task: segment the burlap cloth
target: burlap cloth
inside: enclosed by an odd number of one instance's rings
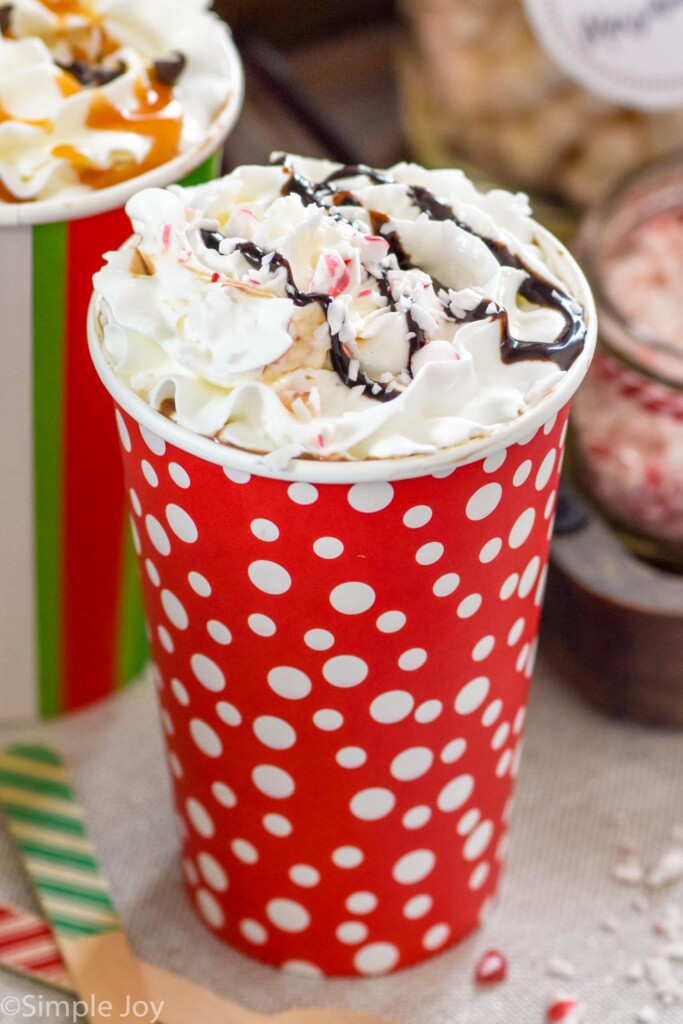
[[[659,910],[672,902],[683,904],[683,881],[642,900],[640,889],[618,885],[610,876],[619,844],[628,839],[639,845],[644,861],[654,862],[669,846],[673,829],[683,823],[683,738],[680,733],[653,730],[608,720],[585,707],[542,660],[536,671],[514,817],[513,836],[501,900],[483,929],[463,944],[420,967],[377,980],[323,981],[283,976],[220,945],[196,919],[181,888],[174,824],[151,685],[145,681],[100,707],[58,723],[21,730],[0,730],[0,741],[31,738],[55,745],[67,756],[114,898],[137,953],[265,1013],[297,1005],[343,1005],[365,1009],[411,1024],[543,1024],[548,996],[558,989],[573,992],[586,1001],[586,1024],[627,1024],[656,1001],[648,981],[628,982],[624,976],[632,962],[640,962],[661,943],[651,928]],[[9,840],[0,827],[0,899],[35,909],[31,892]],[[473,964],[486,948],[500,949],[510,961],[509,980],[485,989],[473,983]],[[547,962],[556,955],[569,960],[577,970],[573,981],[557,981],[546,974]],[[1,972],[0,996],[46,992]],[[683,1004],[657,1008],[658,1023],[683,1022]],[[53,1024],[59,1015],[42,1017]],[[675,969],[683,980],[683,963]]]

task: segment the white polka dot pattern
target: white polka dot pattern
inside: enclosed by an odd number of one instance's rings
[[[348,974],[374,976],[415,963],[458,940],[474,927],[496,891],[514,777],[519,766],[526,695],[534,658],[536,627],[547,558],[548,533],[556,498],[565,412],[552,427],[480,462],[413,479],[332,486],[272,480],[203,462],[140,429],[121,411],[118,419],[140,560],[168,760],[176,791],[186,879],[197,914],[217,936],[268,963],[309,976]]]

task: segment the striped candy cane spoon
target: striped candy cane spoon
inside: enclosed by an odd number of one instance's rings
[[[89,1016],[91,1024],[101,1024],[113,1018],[105,1008],[109,1003],[121,1017],[133,1002],[148,1008],[140,1018],[143,1024],[155,1024],[155,1014],[138,963],[129,947],[105,883],[100,874],[94,851],[86,832],[83,816],[72,789],[62,759],[53,751],[39,746],[17,745],[0,752],[0,803],[13,838],[20,851],[44,912],[78,995],[94,1007]]]
[[[67,990],[71,982],[60,953],[54,941],[50,927],[41,919],[27,911],[0,904],[0,965],[16,973],[24,975],[53,986]]]

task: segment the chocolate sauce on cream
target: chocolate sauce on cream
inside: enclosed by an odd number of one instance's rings
[[[153,67],[157,79],[165,85],[170,86],[174,86],[182,73],[186,65],[186,57],[181,53],[177,51],[167,57],[154,61]]]
[[[98,87],[108,84],[126,72],[126,66],[123,61],[118,61],[114,66],[108,67],[96,64],[91,64],[80,59],[67,64],[56,61],[57,66],[74,77],[82,87]]]
[[[304,292],[296,286],[289,261],[279,252],[269,253],[251,241],[236,243],[235,250],[242,254],[252,268],[259,270],[266,264],[273,274],[284,268],[286,278],[285,291],[296,306],[302,307],[315,303],[319,304],[326,316],[334,297],[326,293]],[[363,386],[366,394],[381,401],[391,400],[399,394],[390,385],[378,383],[359,370],[355,379],[349,373],[351,359],[344,347],[338,334],[330,330],[331,343],[330,356],[334,370],[345,385],[350,388]],[[219,251],[220,243],[225,240],[223,234],[202,229],[200,235],[205,246],[215,251]]]
[[[414,203],[431,219],[441,221],[450,220],[463,230],[481,239],[500,265],[524,271],[528,275],[520,286],[518,294],[532,304],[553,309],[561,314],[565,322],[565,326],[553,343],[524,341],[514,338],[510,333],[507,311],[485,299],[464,318],[459,318],[461,322],[479,320],[491,316],[501,321],[501,355],[504,362],[511,363],[521,359],[553,360],[562,370],[568,370],[583,349],[587,330],[582,311],[571,297],[532,271],[502,243],[478,234],[469,226],[457,218],[452,208],[438,200],[428,189],[413,185],[409,190],[409,194]],[[496,306],[496,312],[487,312],[492,305]]]
[[[502,361],[509,363],[524,360],[551,361],[566,372],[582,351],[587,331],[581,308],[570,296],[534,272],[502,243],[479,234],[458,218],[453,209],[423,186],[408,187],[408,197],[430,220],[451,221],[460,229],[481,240],[501,266],[522,270],[526,276],[517,293],[530,304],[551,309],[561,314],[565,325],[552,343],[520,340],[511,334],[507,311],[493,300],[485,298],[473,309],[464,314],[444,308],[445,315],[460,324],[494,318],[500,322],[500,349]],[[315,204],[325,208],[332,218],[349,222],[339,208],[363,205],[348,186],[347,178],[363,177],[375,184],[395,184],[396,180],[387,174],[364,165],[344,165],[317,183],[287,166],[285,156],[279,156],[272,163],[281,165],[288,176],[281,190],[281,195],[297,195],[305,206]],[[333,300],[329,294],[302,291],[295,284],[291,268],[285,257],[277,252],[268,253],[252,242],[238,242],[235,247],[251,266],[259,270],[266,264],[273,273],[285,269],[287,294],[298,307],[317,302],[326,314]],[[402,393],[399,384],[377,382],[361,371],[354,375],[350,374],[351,357],[337,334],[330,330],[331,340],[330,356],[333,368],[345,386],[352,388],[362,386],[368,396],[381,401],[390,401]],[[415,268],[396,231],[385,230],[390,219],[384,214],[368,210],[373,231],[387,242],[399,268],[405,270]],[[408,329],[409,357],[405,372],[412,378],[411,359],[429,340],[409,308],[403,311]],[[368,271],[377,281],[379,291],[392,311],[398,311],[384,267],[380,272]],[[218,251],[224,236],[217,232],[202,230],[201,237],[207,247]],[[440,295],[448,293],[448,289],[432,276],[433,289]]]

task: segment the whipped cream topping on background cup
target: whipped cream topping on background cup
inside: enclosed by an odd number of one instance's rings
[[[422,961],[464,937],[481,922],[495,897],[506,851],[513,784],[519,765],[527,691],[533,665],[569,402],[592,356],[596,323],[591,296],[581,272],[555,240],[527,219],[520,200],[500,193],[479,198],[457,173],[395,167],[389,174],[434,190],[432,198],[403,185],[372,193],[372,207],[392,208],[375,231],[349,229],[311,204],[311,188],[335,168],[296,160],[299,178],[285,168],[241,169],[223,181],[188,193],[143,193],[130,204],[139,234],[98,273],[89,324],[91,356],[115,404],[154,666],[177,809],[186,889],[199,916],[218,938],[271,965],[310,975],[378,975]],[[570,295],[570,318],[513,306],[512,285],[466,228],[445,227],[446,204],[453,204],[458,217],[553,279]],[[570,321],[577,332],[566,371],[547,359],[504,364],[494,348],[519,337],[527,313],[532,344],[552,346]],[[344,202],[331,209],[358,220],[368,175],[336,181]],[[435,214],[428,224],[415,207],[418,199]],[[384,242],[405,253],[393,267]],[[410,333],[424,341],[409,361]],[[298,403],[321,405],[309,421]],[[308,370],[293,364],[293,353],[312,362]],[[315,450],[316,430],[322,431],[326,452]]]
[[[74,0],[66,5],[45,0],[17,0],[4,8],[0,48],[0,196],[4,202],[36,203],[29,211],[5,211],[5,217],[40,222],[58,218],[55,208],[36,205],[51,198],[71,208],[77,196],[81,213],[123,204],[135,188],[126,187],[101,199],[86,196],[137,178],[136,188],[180,179],[214,150],[237,114],[241,100],[241,69],[226,25],[200,0],[147,0],[143,5],[130,0]],[[150,173],[166,165],[162,174]]]
[[[21,194],[22,201],[0,202],[0,308],[3,312],[3,382],[0,395],[0,427],[3,431],[0,572],[14,583],[0,598],[0,718],[55,714],[79,707],[112,692],[142,668],[146,650],[133,552],[128,549],[120,465],[115,431],[88,357],[85,330],[91,276],[100,265],[103,250],[122,244],[131,231],[122,207],[139,186],[206,180],[219,170],[222,141],[237,119],[243,97],[243,70],[227,29],[198,2],[43,2],[22,0],[1,9],[3,36],[0,43],[0,182]],[[155,167],[147,169],[156,133],[179,131],[178,152]],[[120,70],[126,68],[106,85],[81,85],[77,79]],[[152,94],[157,88],[164,101],[159,111],[139,111],[155,105]],[[141,174],[130,179],[131,159],[140,161]],[[157,74],[176,80],[172,86],[161,85]],[[97,487],[85,476],[96,471]],[[176,49],[184,58],[180,74]],[[89,110],[98,114],[88,127]]]

